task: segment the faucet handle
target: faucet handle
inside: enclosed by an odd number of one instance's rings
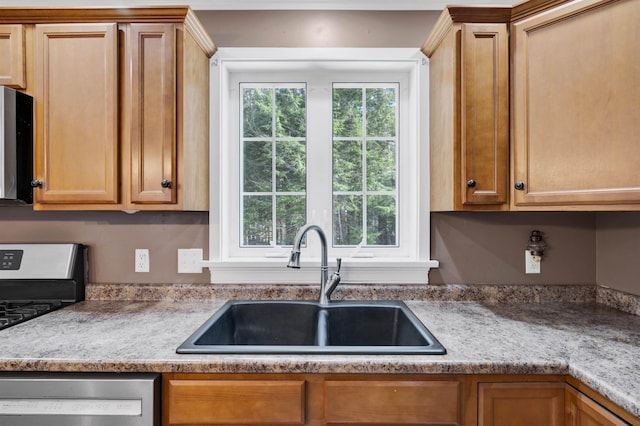
[[[340,258],[336,258],[337,266],[336,274],[337,273],[339,273],[341,268],[342,259]]]

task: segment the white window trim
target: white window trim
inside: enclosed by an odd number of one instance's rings
[[[226,106],[230,73],[255,70],[306,70],[311,63],[322,62],[336,70],[349,69],[359,65],[364,70],[409,70],[412,89],[417,87],[419,96],[412,100],[417,107],[411,109],[411,121],[415,124],[412,137],[417,141],[417,153],[413,167],[415,171],[414,187],[410,189],[418,201],[415,228],[416,237],[411,256],[398,258],[343,257],[341,274],[343,283],[416,284],[428,284],[428,270],[439,266],[438,262],[429,258],[430,233],[429,198],[428,120],[417,118],[428,117],[428,61],[418,49],[281,48],[221,48],[211,60],[211,91],[210,208],[209,220],[210,260],[203,263],[210,268],[212,284],[253,284],[257,283],[282,284],[292,284],[317,283],[319,279],[319,248],[310,247],[311,251],[302,255],[301,270],[286,269],[289,248],[273,249],[273,253],[263,258],[246,258],[230,256],[224,245],[225,232],[230,232],[224,212],[228,178],[225,163],[221,160],[227,155],[223,141],[228,140],[230,118]],[[309,239],[311,247],[318,237],[311,232]],[[335,268],[335,259],[330,257],[330,269]]]

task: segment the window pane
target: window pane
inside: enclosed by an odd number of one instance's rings
[[[269,246],[272,239],[272,198],[269,194],[268,196],[245,195],[243,201],[243,246]]]
[[[333,191],[362,191],[362,141],[334,141],[333,148]]]
[[[368,88],[366,91],[366,108],[367,136],[372,137],[392,137],[396,135],[396,91],[392,88]]]
[[[395,141],[377,141],[368,141],[367,146],[367,154],[366,158],[367,164],[367,187],[368,191],[394,191],[396,188],[396,145]]]
[[[333,198],[333,246],[350,245],[354,246],[362,243],[363,233],[363,225],[362,221],[363,213],[362,195],[335,195]]]
[[[333,88],[333,122],[334,130],[333,155],[334,237],[334,245],[356,245],[362,243],[368,246],[396,246],[397,198],[397,102],[398,84],[390,83],[384,88],[381,84],[353,83],[355,87],[345,87],[345,83]]]
[[[304,142],[300,141],[279,141],[276,146],[276,190],[279,192],[303,192],[306,188],[306,146]]]
[[[306,88],[301,84],[287,84],[241,83],[243,121],[241,122],[242,170],[242,211],[240,235],[240,245],[244,247],[269,246],[273,244],[291,244],[298,228],[306,222],[306,99]]]
[[[275,89],[276,101],[276,137],[305,137],[306,133],[306,106],[305,89],[301,88],[292,89],[288,88]]]
[[[276,196],[276,245],[292,245],[296,234],[299,228],[303,226],[306,222],[306,199],[305,195],[299,196],[282,195],[284,196]]]
[[[245,141],[243,145],[243,190],[246,192],[270,192],[272,189],[272,145],[270,141]]]
[[[384,195],[370,195],[367,200],[367,245],[381,245],[392,246],[396,245],[396,201],[394,196]]]
[[[243,137],[272,137],[272,89],[268,88],[245,88],[243,91]]]
[[[362,112],[363,108],[362,103],[362,89],[358,88],[333,88],[333,137],[358,137],[362,136]]]

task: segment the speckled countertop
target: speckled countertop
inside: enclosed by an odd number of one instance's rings
[[[640,318],[593,302],[579,303],[559,303],[493,304],[480,302],[410,301],[405,302],[449,351],[446,355],[201,355],[178,355],[174,350],[227,300],[215,299],[204,301],[159,301],[141,302],[88,300],[1,331],[0,370],[11,371],[222,372],[269,373],[378,373],[569,374],[591,387],[636,416],[640,417]]]

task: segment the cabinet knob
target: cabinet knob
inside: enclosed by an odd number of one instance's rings
[[[43,186],[43,182],[41,180],[35,179],[31,181],[30,185],[35,188],[37,187],[41,187]]]
[[[519,181],[515,183],[514,188],[517,190],[524,190],[525,186],[524,182],[520,181]]]
[[[472,179],[471,179],[467,181],[467,187],[471,188],[475,188],[476,186],[476,181]]]
[[[171,181],[165,179],[161,181],[161,186],[164,188],[170,188],[171,186]]]

